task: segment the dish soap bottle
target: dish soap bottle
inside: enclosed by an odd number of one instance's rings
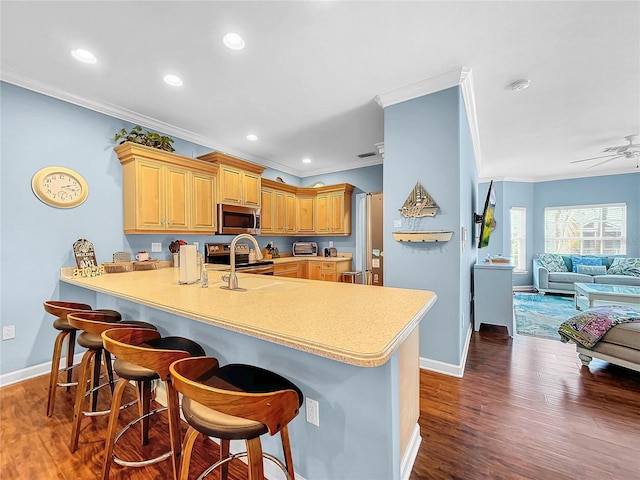
[[[200,277],[201,287],[204,288],[208,288],[208,273],[206,269],[206,264],[203,262],[201,265],[201,272]]]

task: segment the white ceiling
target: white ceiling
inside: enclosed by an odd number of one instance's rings
[[[380,155],[360,161],[358,154],[377,151],[375,144],[383,141],[383,109],[373,100],[376,96],[465,66],[472,70],[476,106],[481,179],[541,180],[639,171],[635,162],[622,158],[589,170],[590,162],[571,164],[575,160],[597,156],[605,147],[625,144],[624,136],[640,133],[640,2],[585,1],[343,2],[205,2],[199,1],[48,2],[1,1],[1,79],[48,94],[303,177],[382,162]],[[241,52],[229,51],[220,41],[229,30],[242,34],[248,46]],[[69,55],[73,48],[89,49],[99,58],[96,65],[80,64]],[[181,75],[185,86],[175,90],[161,81],[166,72]],[[521,77],[532,80],[530,88],[516,93],[506,87]],[[244,138],[251,131],[260,137],[256,143]],[[300,161],[305,156],[314,160],[307,166]]]

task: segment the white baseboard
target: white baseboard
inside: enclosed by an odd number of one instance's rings
[[[513,286],[512,289],[515,292],[520,292],[518,291],[524,292],[528,292],[535,291],[533,285],[528,285],[524,286]]]
[[[401,462],[401,480],[409,480],[415,461],[417,457],[422,438],[420,435],[420,429],[419,424],[416,424],[413,431],[412,435]]]
[[[46,374],[50,374],[51,368],[51,362],[47,362],[11,372],[0,375],[0,387],[2,387],[16,383],[25,380],[37,377]],[[74,364],[78,364],[81,362],[84,352],[82,352],[74,355]],[[63,357],[61,361],[62,366],[65,362],[67,357]]]
[[[473,327],[471,323],[468,324],[467,334],[461,359],[461,363],[458,365],[447,363],[422,357],[420,357],[420,368],[455,377],[462,378],[464,373]]]

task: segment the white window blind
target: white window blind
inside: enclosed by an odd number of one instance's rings
[[[544,224],[545,234],[545,253],[551,253],[578,254],[582,255],[591,254],[611,255],[626,254],[626,204],[583,205],[545,208]]]
[[[510,209],[511,237],[511,253],[510,253],[514,267],[514,272],[526,272],[526,208],[520,207],[513,207]]]

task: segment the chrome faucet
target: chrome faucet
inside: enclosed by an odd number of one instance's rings
[[[237,291],[246,291],[246,289],[240,288],[238,286],[238,281],[236,273],[235,254],[236,245],[238,241],[244,239],[249,240],[254,244],[256,252],[256,260],[264,259],[257,241],[252,235],[244,233],[236,236],[232,241],[230,247],[230,273],[222,276],[222,281],[228,282],[228,285],[223,285],[219,288]]]

